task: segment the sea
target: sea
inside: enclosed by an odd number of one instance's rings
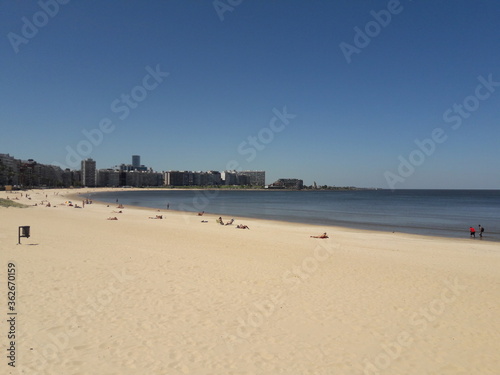
[[[228,190],[224,189],[206,190],[191,189],[171,190],[125,190],[88,194],[91,199],[114,204],[118,202],[126,206],[138,206],[164,210],[168,209],[189,212],[205,212],[222,216],[224,220],[233,216],[342,227],[459,238],[469,238],[469,227],[482,225],[485,229],[483,241],[500,241],[500,190],[355,190],[343,191],[337,190],[303,191],[271,190]]]

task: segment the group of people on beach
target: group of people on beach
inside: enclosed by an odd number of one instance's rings
[[[475,238],[476,231],[474,227],[471,226],[469,230],[470,232],[470,236],[471,238]],[[479,237],[481,238],[483,237],[484,229],[485,228],[480,225],[478,227]]]
[[[216,218],[216,223],[220,224],[221,225],[226,225],[224,226],[232,225],[234,222],[234,218],[225,223],[224,222],[221,216],[217,220]],[[235,228],[240,229],[250,229],[247,225],[241,224],[240,224],[235,227]],[[204,220],[203,223],[204,223],[208,222]]]

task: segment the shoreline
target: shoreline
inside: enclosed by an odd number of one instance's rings
[[[332,225],[323,225],[300,222],[289,221],[258,218],[234,215],[235,216],[223,214],[224,216],[234,218],[239,221],[252,221],[266,223],[270,225],[274,224],[283,227],[293,227],[310,228],[323,233],[325,229],[348,234],[378,234],[390,236],[400,236],[424,240],[444,240],[459,241],[467,244],[471,239],[467,237],[466,238],[428,235],[398,231],[387,231],[375,229],[356,228],[352,227]],[[148,212],[151,214],[161,213],[165,215],[174,216],[186,223],[192,224],[207,218],[214,220],[222,215],[218,213],[205,212],[203,216],[197,216],[197,212],[184,211],[169,209],[154,208],[142,206],[127,205],[125,209],[140,212]],[[117,192],[116,188],[86,188],[84,192],[77,192],[72,189],[36,189],[28,190],[27,192],[43,193],[48,192],[57,193],[58,195],[52,197],[62,198],[58,204],[62,204],[64,200],[73,200],[78,203],[82,200],[84,195],[102,192]],[[114,204],[97,200],[93,200],[95,206],[108,209],[119,210]],[[120,191],[144,191],[144,188],[120,188]],[[494,244],[498,241],[480,240],[476,237],[477,243]],[[152,188],[147,190],[163,191],[163,189],[158,189]],[[230,219],[223,219],[226,221]],[[63,191],[65,192],[59,195]],[[22,203],[27,204],[27,202]]]
[[[408,227],[406,232],[399,227],[395,227],[395,230],[390,230],[382,229],[376,224],[358,224],[360,225],[346,223],[332,224],[323,224],[299,220],[287,220],[283,218],[261,218],[256,216],[234,215],[225,213],[209,212],[214,216],[237,217],[241,219],[256,220],[264,220],[272,222],[303,225],[308,225],[325,228],[334,228],[339,230],[352,231],[371,231],[392,234],[403,234],[435,238],[451,239],[470,240],[468,232],[464,232],[463,237],[458,231],[448,235],[440,233],[432,233],[436,229],[430,228],[426,228]],[[173,188],[169,189],[155,188],[87,188],[87,192],[78,194],[83,195],[98,193],[110,193],[114,192],[143,191],[197,191],[201,192],[205,191],[214,192],[222,191],[218,189],[193,189]],[[476,238],[476,240],[494,243],[499,243],[500,239],[486,236],[483,238]],[[160,207],[150,207],[134,205],[128,205],[131,207],[135,207],[147,210],[155,210],[168,211]],[[187,211],[170,209],[169,211],[185,215],[196,214],[196,211]],[[268,191],[265,189],[230,189],[225,191]],[[101,201],[97,198],[96,202],[113,205],[113,203],[109,202]],[[438,229],[437,231],[447,231]],[[279,192],[284,190],[275,190]],[[430,232],[430,234],[425,233]]]

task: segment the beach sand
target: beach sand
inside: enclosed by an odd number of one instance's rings
[[[74,190],[35,190],[28,192],[32,199],[0,191],[0,198],[19,197],[19,202],[39,206],[26,208],[0,208],[0,286],[1,346],[0,374],[48,374],[99,375],[154,374],[237,375],[264,374],[314,375],[347,374],[483,375],[500,373],[500,249],[499,243],[469,239],[465,228],[463,240],[237,218],[232,226],[216,225],[216,216],[126,207],[118,215],[116,206],[95,203],[82,209],[60,205],[70,197],[88,189]],[[9,327],[7,269],[15,268],[15,323]],[[22,245],[17,245],[18,226],[31,226],[31,238],[21,238]],[[8,365],[11,345],[14,340],[15,368]],[[53,207],[40,206],[46,194]],[[327,231],[329,239],[309,238]],[[247,224],[251,230],[235,229],[236,224]],[[163,215],[163,220],[150,220],[157,214]],[[13,328],[16,339],[7,339]],[[111,216],[119,217],[117,221],[105,220]]]

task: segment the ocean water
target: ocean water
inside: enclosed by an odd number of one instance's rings
[[[500,190],[394,190],[322,191],[251,191],[229,190],[165,190],[159,191],[146,190],[136,191],[121,191],[91,194],[92,199],[115,204],[117,198],[121,204],[162,209],[166,209],[168,204],[171,210],[194,212],[204,211],[225,217],[238,216],[324,225],[331,225],[362,229],[402,232],[417,234],[469,238],[469,226],[477,228],[479,224],[485,227],[484,241],[500,241]]]

